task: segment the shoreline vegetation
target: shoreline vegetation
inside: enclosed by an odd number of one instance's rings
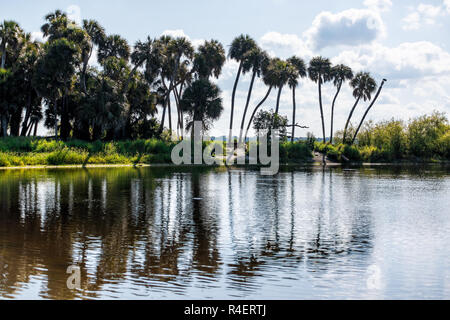
[[[370,121],[359,131],[356,143],[352,145],[342,143],[343,131],[335,132],[335,144],[325,143],[317,139],[311,134],[306,138],[292,142],[281,134],[280,149],[280,165],[318,164],[317,155],[326,157],[327,165],[364,164],[407,164],[448,163],[450,159],[450,126],[448,120],[444,114],[435,112],[428,116],[424,116],[413,119],[406,123],[402,121],[393,120],[376,123]],[[71,140],[65,141],[49,138],[27,137],[9,137],[0,139],[0,168],[76,166],[80,167],[99,166],[156,166],[161,165],[168,166],[172,165],[171,157],[172,149],[177,145],[177,141],[156,139],[102,142],[102,141],[89,142],[80,140]],[[213,147],[218,142],[212,141],[203,142],[203,150]],[[257,144],[252,139],[245,143],[247,154],[250,144]],[[226,157],[227,149],[224,141],[222,147]],[[354,128],[350,127],[347,132],[353,133]],[[235,164],[230,166],[242,167]]]
[[[369,111],[373,109],[387,79],[380,78],[378,83],[366,70],[353,70],[344,64],[333,65],[329,59],[321,56],[314,57],[308,62],[295,55],[285,60],[270,56],[248,35],[242,34],[233,40],[227,53],[223,44],[213,38],[196,47],[187,38],[164,35],[158,38],[147,37],[144,41],[137,41],[132,47],[121,35],[109,34],[96,20],[83,20],[80,25],[71,20],[65,12],[57,10],[45,16],[42,27],[43,41],[36,41],[14,21],[3,21],[0,26],[0,167],[123,165],[142,165],[171,164],[171,150],[184,137],[193,136],[194,123],[201,123],[202,133],[207,133],[222,116],[224,109],[222,92],[217,83],[227,58],[239,63],[230,103],[231,116],[228,141],[232,141],[232,133],[239,133],[236,143],[246,145],[247,157],[249,144],[256,143],[248,135],[252,126],[257,136],[269,135],[275,128],[280,134],[280,164],[321,162],[325,164],[411,162],[416,163],[444,161],[450,160],[450,126],[445,114],[437,112],[405,122],[393,120],[376,123],[366,121]],[[302,79],[308,79],[318,86],[317,116],[321,118],[321,137],[317,140],[310,132],[305,139],[298,138],[298,131],[309,129],[308,124],[296,122],[297,104],[296,96]],[[242,75],[252,75],[245,105],[236,106],[236,93]],[[280,99],[283,89],[292,91],[292,123],[280,111]],[[339,97],[347,83],[355,101],[345,108],[340,107]],[[262,81],[267,88],[265,96],[257,97],[258,105],[252,106],[254,84]],[[335,129],[334,118],[341,112],[345,112],[346,125],[340,132]],[[53,138],[38,138],[38,127],[42,123]],[[362,103],[367,103],[362,119],[355,119],[354,112]],[[323,101],[323,90],[334,90],[333,101]],[[276,95],[276,103],[269,106],[266,102],[271,93]],[[217,142],[202,143],[206,149]],[[325,114],[330,114],[330,121],[326,124]],[[236,119],[238,111],[243,116]]]

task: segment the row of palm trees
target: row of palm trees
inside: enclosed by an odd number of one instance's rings
[[[220,77],[223,66],[227,59],[223,45],[216,40],[206,41],[195,49],[188,39],[165,36],[155,39],[149,37],[144,41],[138,41],[132,49],[124,38],[117,35],[107,35],[103,27],[95,20],[85,20],[79,26],[63,12],[58,10],[47,15],[41,29],[45,38],[45,44],[34,40],[13,21],[4,21],[0,26],[0,49],[1,57],[0,80],[1,135],[30,135],[34,127],[34,135],[40,120],[45,117],[45,126],[54,130],[56,137],[90,140],[105,139],[125,139],[161,137],[167,124],[169,132],[183,136],[184,129],[190,130],[194,121],[200,121],[206,131],[223,113],[223,103],[220,89],[210,79]],[[378,86],[369,73],[360,72],[354,76],[352,70],[344,65],[332,66],[328,59],[316,56],[307,65],[303,59],[294,56],[286,60],[270,57],[249,35],[240,35],[232,41],[227,57],[239,63],[231,98],[230,139],[233,129],[236,93],[241,76],[250,73],[251,79],[240,125],[239,141],[245,140],[258,110],[263,107],[273,90],[278,90],[274,115],[279,115],[282,90],[287,86],[291,89],[293,110],[291,140],[295,140],[296,120],[296,89],[301,78],[308,77],[318,84],[319,100],[323,138],[326,142],[322,87],[324,83],[332,81],[337,90],[331,108],[331,127],[330,142],[333,142],[335,104],[344,83],[349,81],[356,101],[350,112],[344,131],[344,142],[352,143],[357,138],[347,139],[347,132],[354,112],[360,100],[369,100]],[[255,83],[260,78],[267,87],[267,92],[247,119]],[[360,127],[379,95],[385,80],[384,80],[361,122]],[[96,50],[99,66],[94,66],[89,63]],[[175,105],[176,125],[172,123],[173,104]],[[162,114],[158,120],[155,116],[160,110]]]
[[[230,127],[230,139],[233,128],[233,123],[235,104],[235,97],[238,84],[241,75],[251,71],[252,75],[246,103],[244,110],[240,129],[239,142],[242,142],[244,126],[255,80],[256,77],[262,77],[262,81],[268,88],[267,93],[257,105],[250,118],[244,137],[246,138],[257,111],[264,105],[274,88],[278,89],[275,110],[275,115],[279,114],[280,100],[283,89],[287,84],[292,91],[292,102],[293,108],[291,141],[295,141],[295,129],[299,126],[296,122],[296,91],[300,78],[308,77],[318,85],[318,94],[322,128],[323,141],[326,141],[326,134],[322,96],[322,87],[324,83],[332,81],[336,89],[331,108],[331,126],[329,143],[333,143],[335,105],[344,83],[349,81],[353,91],[353,95],[356,100],[349,114],[345,127],[343,141],[347,143],[354,143],[361,127],[379,95],[386,79],[383,80],[374,99],[368,108],[351,140],[347,138],[348,129],[355,110],[361,99],[365,101],[370,100],[372,95],[377,88],[376,82],[368,72],[360,72],[354,75],[351,68],[342,64],[332,66],[330,60],[322,57],[313,57],[307,66],[303,59],[294,56],[286,60],[282,60],[278,58],[270,58],[268,54],[260,48],[249,35],[241,35],[232,42],[228,57],[240,63],[232,93]]]

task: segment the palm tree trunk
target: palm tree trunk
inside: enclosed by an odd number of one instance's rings
[[[338,88],[335,96],[333,100],[332,106],[331,117],[331,124],[330,139],[330,143],[333,144],[334,126],[334,115],[335,103],[340,92],[342,85],[342,83],[338,85]]]
[[[291,141],[293,144],[295,140],[295,136],[296,120],[296,98],[295,94],[296,90],[295,85],[292,89],[293,99],[293,120],[292,132]]]
[[[278,115],[279,112],[280,100],[283,87],[284,86],[280,86],[278,93],[277,98],[276,106],[275,115]]]
[[[54,110],[55,122],[54,126],[55,132],[55,140],[59,139],[58,138],[58,123],[57,119],[58,121],[57,112],[57,98],[55,98],[54,101]]]
[[[272,90],[273,86],[270,86],[266,94],[266,95],[256,107],[253,112],[249,122],[248,125],[245,136],[245,141],[247,137],[248,136],[248,132],[251,126],[253,120],[258,110],[265,102],[269,96]]]
[[[26,114],[24,120],[22,124],[22,129],[20,135],[25,137],[31,113],[31,92],[28,96],[27,101],[27,105]]]
[[[346,142],[347,132],[349,124],[351,120],[353,114],[359,102],[361,97],[358,97],[350,113],[344,130],[343,141],[344,145]]]
[[[383,80],[379,88],[377,93],[372,102],[367,109],[356,131],[352,140],[351,144],[355,144],[354,143],[361,128],[369,112],[375,103],[378,98],[379,94],[380,94],[386,80]]]
[[[172,134],[172,125],[171,108],[170,93],[169,91],[168,106],[168,114],[169,126],[170,134]]]
[[[240,130],[239,143],[242,143],[242,137],[245,124],[245,120],[247,112],[251,97],[255,79],[257,74],[255,73],[257,72],[253,72],[248,94],[246,104],[244,111],[244,113],[242,119],[241,126]]]
[[[6,114],[2,114],[1,117],[1,136],[3,137],[7,137],[7,116]]]
[[[319,102],[321,117],[322,124],[323,142],[326,143],[325,122],[324,119],[323,107],[322,102],[322,92],[321,88],[322,82],[320,78],[319,79],[318,85],[319,97]],[[323,164],[325,164],[325,154],[324,152],[322,160]]]
[[[229,141],[231,144],[232,136],[234,115],[235,97],[238,84],[242,70],[243,65],[243,61],[241,61],[239,67],[238,71],[234,85],[233,89],[232,96],[231,113],[229,131],[230,129],[229,136]]]
[[[37,135],[38,121],[35,121],[34,126],[34,132],[33,136],[36,137]]]
[[[1,69],[5,69],[6,55],[6,44],[3,40],[2,49],[1,47],[2,52]]]

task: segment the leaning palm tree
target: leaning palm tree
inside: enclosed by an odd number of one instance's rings
[[[300,58],[293,56],[286,61],[292,66],[292,70],[289,74],[288,85],[292,90],[293,106],[293,110],[292,131],[291,142],[294,142],[295,138],[296,118],[296,88],[298,85],[298,79],[306,77],[307,75],[305,62]]]
[[[337,90],[333,100],[331,114],[331,122],[330,141],[331,145],[333,143],[334,125],[334,116],[335,104],[342,87],[342,85],[345,81],[353,79],[353,72],[351,68],[342,64],[334,66],[331,70],[331,75],[333,83]]]
[[[247,53],[251,50],[257,46],[255,41],[248,35],[241,35],[234,39],[231,45],[228,57],[238,62],[239,66],[237,74],[232,93],[231,110],[230,124],[229,129],[230,129],[229,136],[229,141],[231,141],[232,135],[234,115],[235,99],[236,92],[245,59]]]
[[[248,109],[250,102],[253,90],[254,83],[256,78],[260,76],[262,71],[263,66],[268,60],[268,54],[260,49],[259,47],[255,47],[255,48],[251,50],[247,53],[245,57],[245,61],[243,67],[243,74],[250,71],[252,72],[252,76],[247,97],[247,99],[241,123],[239,139],[239,143],[243,142],[242,141],[243,132],[245,124],[245,120]]]
[[[15,45],[19,40],[19,36],[22,32],[18,24],[14,21],[4,21],[0,26],[0,42],[1,64],[1,69],[5,69],[7,49],[7,46],[11,45]]]
[[[98,60],[102,65],[106,60],[107,58],[114,57],[121,59],[128,60],[130,56],[130,48],[126,39],[123,38],[119,35],[111,35],[106,37],[99,47],[98,54]]]
[[[350,113],[345,126],[343,137],[343,143],[347,143],[347,130],[354,112],[360,100],[363,99],[364,101],[371,100],[372,93],[376,90],[377,86],[376,82],[371,76],[368,72],[359,72],[350,83],[350,84],[353,89],[353,95],[356,100],[354,105]]]
[[[326,141],[325,124],[324,117],[322,101],[322,84],[327,82],[331,80],[330,74],[331,68],[331,63],[329,59],[325,58],[319,56],[314,58],[310,61],[310,65],[308,69],[309,76],[312,81],[318,83],[319,100],[320,114],[321,112],[322,128],[323,138],[324,144]],[[325,161],[324,157],[322,161]]]
[[[367,109],[355,133],[351,143],[352,144],[354,143],[361,128],[370,110],[373,106],[378,98],[384,85],[384,83],[388,80],[384,79],[383,79],[381,84],[373,100]]]
[[[266,101],[270,95],[273,88],[276,87],[278,79],[275,66],[278,60],[276,58],[270,59],[265,62],[262,67],[262,75],[264,84],[269,87],[266,94],[262,100],[258,104],[255,108],[249,120],[244,139],[244,141],[247,139],[248,133],[255,117],[257,112],[260,108]]]

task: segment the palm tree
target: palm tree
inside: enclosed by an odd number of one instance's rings
[[[268,89],[264,97],[258,104],[255,108],[250,118],[246,131],[244,138],[244,142],[247,139],[248,133],[259,108],[264,104],[270,95],[273,88],[276,87],[278,79],[275,66],[276,66],[278,59],[274,58],[275,59],[270,59],[266,61],[263,65],[262,69],[263,81],[266,86],[268,86]]]
[[[128,60],[130,56],[130,48],[127,41],[119,35],[111,35],[106,37],[99,47],[98,52],[98,60],[100,64],[104,64],[107,58],[114,57],[120,59]]]
[[[228,55],[230,59],[236,60],[239,64],[239,66],[237,74],[232,93],[231,110],[230,123],[229,130],[230,128],[229,137],[229,141],[231,142],[232,137],[233,123],[234,117],[235,97],[237,88],[242,71],[245,60],[246,54],[251,50],[257,46],[255,41],[248,35],[241,35],[234,39],[231,45],[230,50]]]
[[[195,81],[186,89],[180,102],[181,109],[188,114],[190,121],[186,124],[186,129],[191,131],[193,136],[194,121],[201,121],[203,130],[207,130],[210,128],[212,121],[219,119],[223,111],[221,92],[218,87],[207,79],[200,79]]]
[[[367,109],[356,131],[352,140],[351,144],[355,144],[354,143],[361,128],[370,110],[373,106],[378,98],[384,85],[384,83],[388,80],[384,79],[383,79],[381,84],[373,100]]]
[[[291,142],[293,143],[295,139],[296,117],[296,96],[295,92],[298,85],[298,79],[299,77],[303,78],[307,76],[306,66],[304,61],[300,58],[293,56],[286,61],[292,66],[291,71],[289,74],[288,85],[292,89],[293,101],[293,114],[292,131]]]
[[[377,85],[375,81],[368,72],[359,72],[350,83],[350,84],[353,89],[353,96],[355,97],[356,101],[350,113],[345,126],[343,138],[343,143],[347,143],[346,139],[347,135],[347,130],[354,112],[361,98],[365,101],[371,100],[371,95],[376,89]]]
[[[280,100],[283,87],[287,84],[291,70],[291,68],[290,64],[286,61],[280,60],[282,59],[275,58],[275,60],[274,71],[277,79],[277,83],[276,86],[278,89],[278,93],[276,103],[275,115],[278,115],[279,112]]]
[[[18,24],[14,21],[5,21],[0,25],[0,41],[1,63],[1,69],[5,69],[7,51],[6,50],[8,45],[13,45],[17,44],[19,36],[22,32]]]
[[[199,46],[195,55],[193,63],[193,71],[197,74],[199,78],[208,78],[213,76],[217,79],[220,75],[222,71],[222,68],[226,60],[225,51],[222,44],[216,40],[210,40]]]
[[[83,20],[83,29],[89,37],[88,47],[83,48],[82,55],[82,59],[83,65],[81,73],[81,82],[83,90],[86,94],[86,73],[89,61],[91,57],[93,52],[94,46],[98,47],[104,43],[106,36],[104,28],[95,20]]]
[[[245,61],[243,65],[243,71],[242,69],[243,74],[248,73],[246,72],[252,71],[252,76],[250,84],[246,103],[240,129],[239,143],[242,143],[242,137],[245,124],[245,120],[252,94],[255,78],[260,76],[262,72],[263,67],[267,62],[269,58],[267,53],[263,51],[258,47],[253,48],[253,49],[246,53],[245,57]]]
[[[331,80],[330,72],[331,70],[331,63],[329,59],[325,58],[319,56],[314,58],[310,61],[310,65],[308,69],[309,76],[312,81],[318,83],[319,100],[320,114],[321,112],[322,127],[323,139],[324,143],[326,142],[325,125],[323,109],[322,100],[322,94],[321,87],[322,89],[322,84],[327,82]],[[325,161],[325,158],[322,159]]]
[[[334,116],[335,104],[343,84],[345,81],[354,79],[353,78],[353,72],[350,67],[349,67],[342,64],[334,66],[331,70],[331,75],[333,82],[334,86],[338,89],[333,100],[332,106],[331,117],[330,143],[333,144],[334,124]]]

